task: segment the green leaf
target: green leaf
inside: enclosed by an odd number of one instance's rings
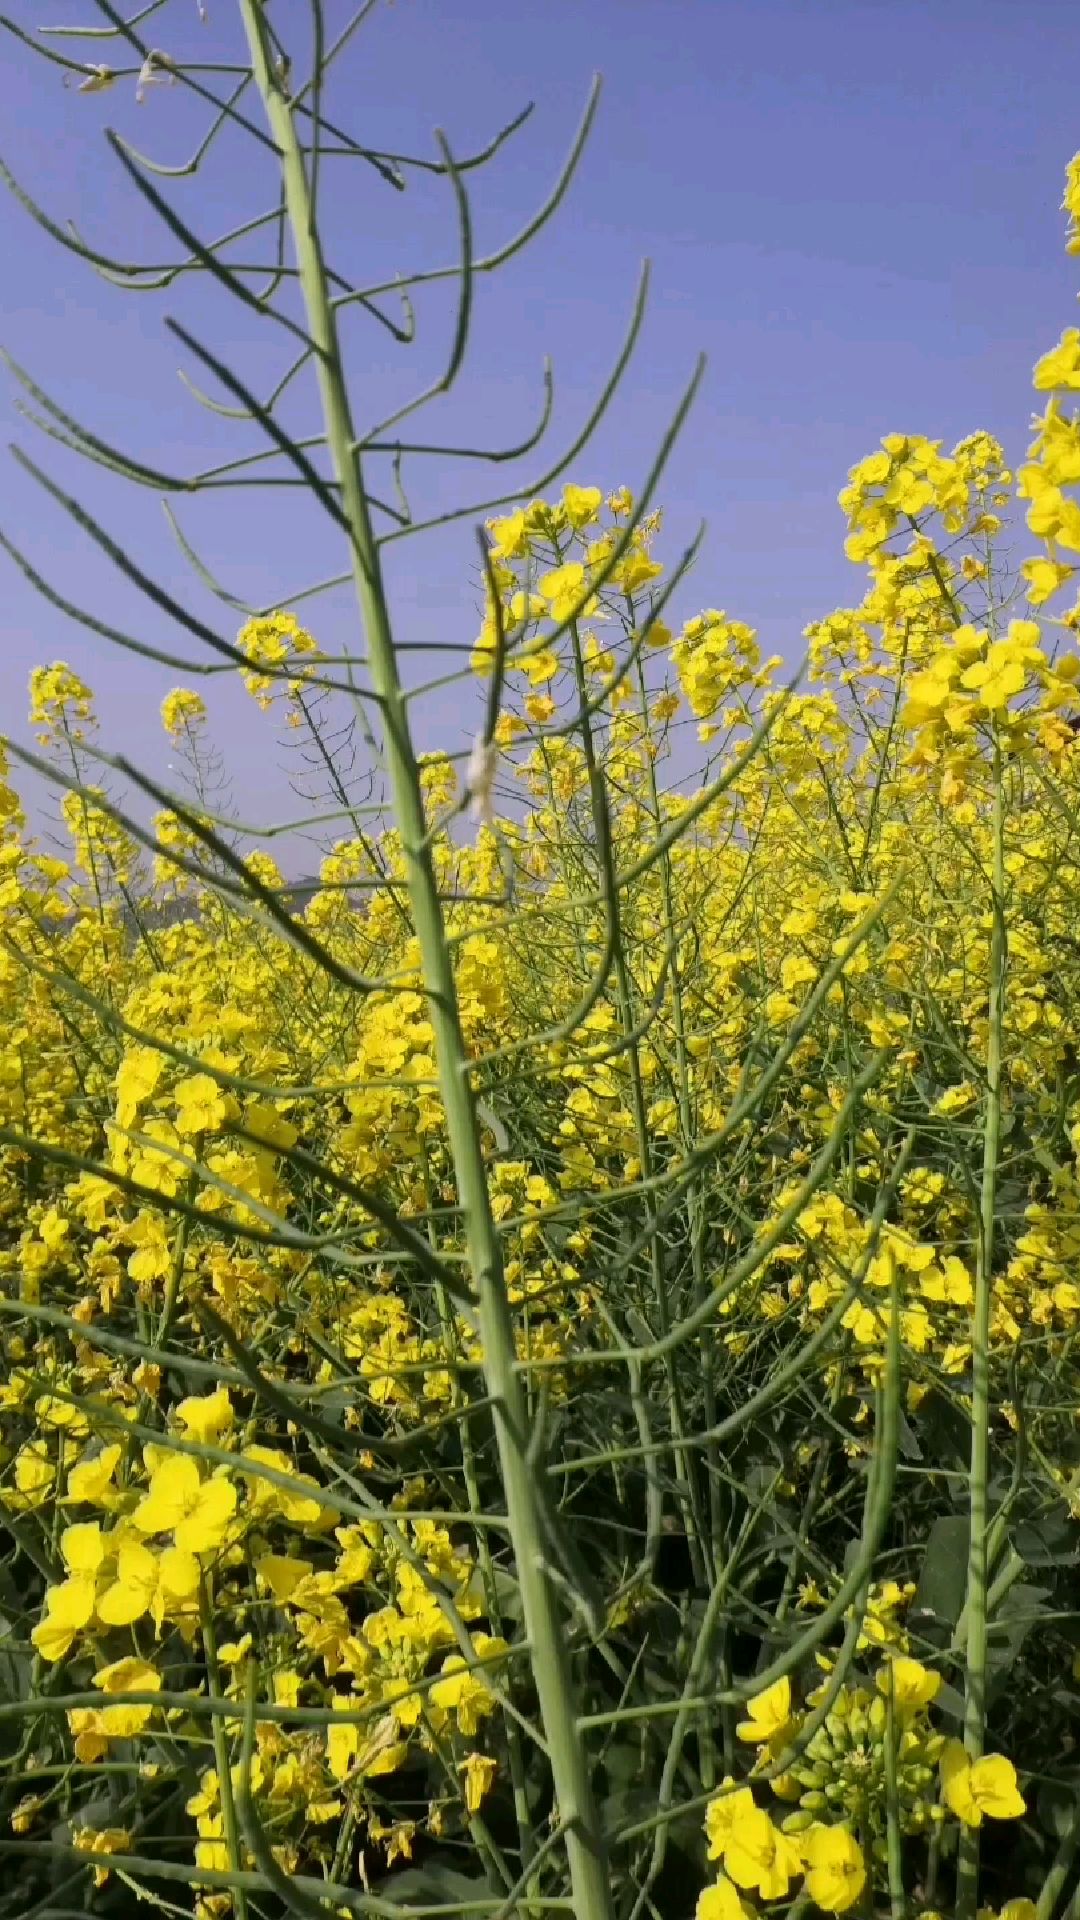
[[[1080,1548],[1077,1543],[1077,1528],[1064,1502],[1055,1502],[1048,1510],[1037,1516],[1020,1521],[1010,1530],[1009,1537],[1013,1549],[1029,1568],[1045,1568],[1075,1565],[1080,1557]]]
[[[1038,1820],[1045,1832],[1060,1840],[1070,1833],[1078,1813],[1077,1792],[1063,1784],[1047,1781],[1039,1788],[1035,1803]]]
[[[433,1859],[422,1865],[395,1872],[385,1884],[388,1891],[392,1888],[393,1899],[413,1904],[448,1904],[455,1902],[464,1907],[488,1904],[492,1895],[492,1889],[487,1879],[465,1875],[438,1859]]]
[[[965,1716],[965,1704],[963,1696],[958,1690],[946,1683],[941,1686],[935,1698],[934,1705],[936,1710],[956,1723],[958,1727],[962,1726]]]
[[[1017,1582],[1004,1598],[990,1623],[990,1634],[987,1657],[987,1702],[998,1696],[1005,1686],[1016,1684],[1015,1666],[1025,1641],[1047,1610],[1043,1603],[1051,1598],[1049,1589]]]
[[[963,1607],[966,1590],[969,1530],[967,1517],[946,1515],[936,1521],[930,1532],[912,1610],[913,1617],[924,1611],[954,1627]]]

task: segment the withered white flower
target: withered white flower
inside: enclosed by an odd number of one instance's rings
[[[493,789],[498,762],[498,748],[494,740],[487,740],[479,733],[474,740],[467,766],[466,778],[470,796],[470,813],[481,826],[491,826],[494,820]]]
[[[151,49],[148,53],[138,76],[135,99],[137,104],[142,104],[145,91],[150,86],[164,84],[174,84],[176,76],[172,69],[172,62],[169,56],[159,50]]]
[[[98,64],[89,68],[84,79],[79,82],[77,89],[80,93],[93,93],[106,90],[115,84],[116,76],[114,71],[105,64]]]

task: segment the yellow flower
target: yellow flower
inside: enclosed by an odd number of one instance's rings
[[[213,1444],[234,1425],[235,1418],[228,1390],[222,1385],[211,1395],[187,1397],[177,1405],[175,1410],[188,1438],[201,1444]]]
[[[568,562],[543,574],[537,582],[538,593],[550,604],[551,618],[560,623],[578,611],[586,612],[590,609],[581,605],[583,594],[585,590],[585,568],[580,562]]]
[[[164,1219],[159,1215],[141,1211],[127,1230],[127,1237],[136,1247],[128,1261],[128,1272],[137,1285],[145,1287],[166,1276],[171,1270],[173,1255]]]
[[[969,666],[960,677],[960,685],[966,690],[978,692],[983,706],[990,712],[998,711],[1006,706],[1010,698],[1023,691],[1026,680],[1025,666],[1017,659],[995,657],[990,656]]]
[[[528,552],[526,513],[522,510],[506,517],[494,519],[487,523],[487,530],[492,537],[491,556],[495,560],[521,557]]]
[[[269,1147],[287,1150],[295,1144],[298,1136],[297,1129],[287,1118],[268,1102],[253,1100],[246,1107],[243,1114],[243,1128]]]
[[[257,1474],[244,1475],[250,1511],[263,1516],[277,1512],[294,1525],[308,1529],[326,1527],[339,1517],[319,1497],[318,1483],[296,1472],[288,1455],[281,1449],[251,1444],[238,1459],[238,1468],[242,1473],[247,1462],[261,1464],[288,1476],[295,1484],[287,1489]]]
[[[891,1690],[896,1710],[902,1714],[913,1713],[934,1701],[942,1685],[942,1675],[926,1668],[917,1660],[903,1656],[895,1656],[877,1672],[876,1681],[879,1691],[887,1697]]]
[[[1076,569],[1071,566],[1042,556],[1023,563],[1020,570],[1027,583],[1027,600],[1031,606],[1040,606],[1049,601],[1074,574]]]
[[[107,1828],[97,1829],[87,1826],[74,1828],[71,1842],[78,1851],[96,1856],[106,1857],[111,1854],[123,1854],[133,1851],[133,1839],[129,1830],[121,1828]],[[94,1869],[93,1879],[96,1887],[104,1886],[109,1877],[108,1865],[97,1865]]]
[[[615,569],[612,578],[613,583],[619,585],[628,593],[633,593],[639,588],[660,575],[663,571],[662,563],[655,561],[646,553],[639,551],[628,553]]]
[[[352,1774],[365,1778],[388,1775],[399,1769],[408,1755],[407,1743],[399,1738],[400,1728],[396,1716],[390,1712],[370,1731],[366,1731],[354,1722],[341,1724],[331,1723],[327,1731],[327,1766],[333,1778],[341,1783]],[[335,1710],[342,1712],[354,1710],[358,1704],[347,1696],[337,1696],[334,1701]]]
[[[122,1449],[118,1442],[105,1447],[92,1459],[82,1459],[70,1469],[67,1480],[67,1490],[61,1504],[86,1504],[108,1508],[115,1504],[117,1492],[112,1483],[112,1477],[121,1456]]]
[[[161,701],[160,714],[163,727],[171,737],[178,738],[184,731],[195,727],[206,718],[206,708],[202,697],[190,689],[174,688]]]
[[[706,1811],[705,1826],[709,1842],[708,1859],[721,1859],[734,1826],[755,1808],[752,1790],[747,1787],[736,1787],[732,1778],[726,1775],[719,1793],[710,1801]]]
[[[55,1469],[50,1458],[47,1443],[38,1439],[25,1443],[16,1456],[14,1466],[15,1488],[7,1490],[4,1497],[8,1506],[15,1511],[29,1511],[39,1506],[46,1500],[55,1480]]]
[[[695,1912],[695,1920],[747,1920],[752,1910],[742,1899],[736,1888],[730,1880],[721,1875],[716,1882],[704,1889],[699,1896]]]
[[[39,1812],[46,1803],[41,1795],[26,1795],[17,1803],[10,1816],[10,1824],[15,1834],[24,1834],[30,1830]]]
[[[497,1771],[497,1760],[472,1751],[459,1766],[465,1775],[465,1797],[467,1810],[471,1814],[476,1813],[490,1788]]]
[[[974,1288],[972,1276],[963,1262],[957,1256],[948,1256],[940,1269],[933,1265],[919,1275],[920,1292],[930,1300],[963,1307],[970,1306],[974,1299]]]
[[[588,524],[597,517],[602,503],[602,494],[600,488],[590,487],[582,487],[569,484],[563,488],[563,500],[568,521],[575,530],[579,530]]]
[[[117,1119],[121,1126],[133,1127],[140,1106],[156,1089],[164,1067],[164,1057],[155,1049],[145,1046],[136,1046],[126,1052],[116,1075]]]
[[[100,1757],[100,1741],[112,1739],[129,1739],[145,1728],[154,1710],[152,1705],[141,1703],[111,1705],[97,1710],[72,1709],[71,1720],[85,1742],[83,1757]],[[138,1657],[130,1656],[112,1663],[94,1674],[93,1685],[112,1698],[134,1692],[159,1692],[162,1685],[161,1676],[153,1666]]]
[[[98,1522],[68,1526],[61,1535],[60,1552],[71,1577],[46,1591],[46,1615],[31,1632],[31,1641],[46,1660],[58,1661],[67,1652],[77,1635],[88,1624],[93,1616],[100,1574],[106,1551]]]
[[[774,1826],[767,1813],[756,1806],[736,1816],[726,1843],[723,1857],[725,1869],[736,1885],[748,1890],[756,1890],[764,1900],[782,1899],[787,1895],[790,1880],[800,1873],[802,1865],[799,1850],[790,1838]]]
[[[271,1591],[276,1601],[282,1605],[288,1602],[295,1590],[314,1570],[311,1562],[282,1555],[264,1555],[255,1562],[256,1578]]]
[[[332,1724],[327,1728],[327,1763],[330,1774],[337,1782],[343,1782],[348,1776],[360,1745],[360,1727],[355,1722],[338,1725]],[[334,1708],[339,1711],[354,1710],[355,1703],[347,1696],[339,1696],[334,1699]]]
[[[437,1682],[431,1689],[430,1697],[435,1707],[445,1712],[453,1711],[456,1715],[458,1730],[466,1738],[475,1737],[481,1719],[495,1710],[496,1701],[480,1672],[468,1670],[461,1655],[450,1655],[443,1661],[442,1672],[447,1677]],[[508,1652],[507,1643],[493,1636],[478,1634],[473,1639],[478,1658],[493,1652]]]
[[[947,1741],[940,1763],[943,1796],[947,1806],[965,1826],[979,1827],[984,1817],[999,1819],[1019,1818],[1026,1810],[1026,1804],[1018,1789],[1015,1767],[1004,1755],[991,1754],[972,1760],[959,1740],[954,1739]]]
[[[792,1701],[790,1678],[784,1676],[771,1687],[750,1699],[748,1703],[749,1718],[739,1723],[736,1730],[739,1738],[744,1741],[775,1745],[783,1741],[791,1729],[792,1719]]]
[[[208,1131],[217,1131],[237,1114],[236,1103],[212,1077],[204,1073],[197,1073],[179,1081],[173,1091],[177,1110],[176,1129],[180,1135],[193,1135]]]
[[[156,1605],[163,1601],[168,1604],[190,1600],[197,1593],[200,1579],[200,1567],[194,1552],[178,1545],[165,1548],[158,1557],[158,1577],[159,1587]]]
[[[152,1473],[149,1490],[132,1515],[132,1524],[146,1535],[173,1531],[176,1546],[193,1554],[208,1552],[222,1544],[237,1503],[236,1490],[227,1479],[217,1475],[205,1482],[201,1481],[198,1466],[190,1456],[170,1456],[161,1462]]]
[[[86,1626],[93,1616],[96,1593],[96,1582],[92,1577],[77,1575],[46,1591],[46,1616],[32,1629],[31,1642],[46,1661],[58,1661],[68,1651],[80,1630]]]
[[[224,1838],[224,1818],[222,1813],[201,1815],[197,1821],[197,1829],[200,1837],[195,1848],[196,1865],[202,1870],[228,1872],[230,1864],[229,1849]]]
[[[151,1550],[134,1540],[126,1540],[119,1547],[116,1576],[112,1585],[105,1589],[97,1603],[98,1618],[106,1625],[129,1625],[142,1617],[150,1608],[158,1587],[158,1560]]]
[[[1080,329],[1070,328],[1063,331],[1059,345],[1044,354],[1037,363],[1033,375],[1033,385],[1037,391],[1045,391],[1057,388],[1080,389]]]
[[[127,1656],[108,1665],[96,1673],[92,1684],[110,1695],[132,1691],[159,1691],[162,1683],[160,1675],[152,1665],[135,1656]]]
[[[846,1827],[813,1825],[801,1840],[801,1854],[806,1867],[806,1890],[817,1905],[827,1912],[843,1913],[858,1900],[866,1883],[867,1874],[863,1854],[855,1838]]]

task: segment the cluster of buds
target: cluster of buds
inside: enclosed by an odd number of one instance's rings
[[[845,1819],[870,1838],[874,1854],[884,1850],[884,1814],[887,1803],[889,1714],[886,1696],[888,1680],[887,1669],[881,1677],[887,1683],[876,1695],[863,1687],[843,1687],[825,1720],[773,1789],[798,1802],[798,1808],[781,1823],[786,1831],[797,1835],[816,1821]],[[941,1812],[937,1805],[936,1775],[945,1739],[931,1728],[924,1703],[896,1711],[893,1732],[898,1810],[902,1832],[910,1835],[922,1832]]]

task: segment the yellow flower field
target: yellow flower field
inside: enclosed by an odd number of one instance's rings
[[[299,611],[252,613],[214,663],[247,685],[253,726],[322,754],[319,874],[298,894],[291,850],[235,812],[220,779],[212,678],[167,694],[146,751],[111,754],[81,664],[41,665],[30,682],[31,747],[11,735],[0,771],[0,1572],[4,1915],[457,1914],[719,1920],[794,1912],[1043,1920],[1080,1913],[1076,1732],[1080,1700],[1080,597],[1080,330],[1067,330],[1034,371],[1046,407],[1018,471],[985,430],[955,445],[895,432],[853,469],[840,495],[853,602],[811,625],[800,675],[733,612],[694,611],[652,498],[571,480],[485,516],[481,617],[460,679],[476,717],[472,750],[415,754],[362,494],[337,466],[369,650],[360,687]],[[342,709],[378,721],[385,787],[364,799],[327,749]],[[290,110],[249,0],[254,77],[288,167]],[[34,773],[57,797],[66,845],[49,844],[23,790]],[[352,444],[328,349],[328,439]],[[1080,245],[1080,155],[1066,179],[1070,250]],[[166,740],[183,777],[148,775]]]

